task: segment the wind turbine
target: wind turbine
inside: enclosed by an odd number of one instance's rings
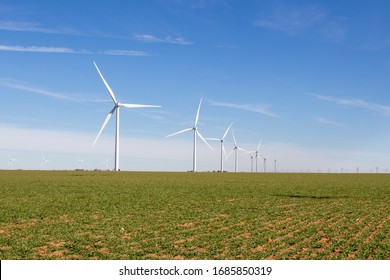
[[[46,165],[49,161],[47,159],[46,160],[44,156],[42,156],[42,168],[45,169],[46,169]]]
[[[261,139],[258,145],[256,150],[254,151],[249,151],[247,152],[251,154],[251,162],[252,162],[254,156],[255,159],[255,169],[257,174],[258,170],[258,162],[259,152],[262,141],[262,139]],[[254,155],[253,157],[252,155],[253,153]],[[252,166],[252,163],[251,164]]]
[[[255,152],[256,169],[256,174],[258,171],[258,162],[259,150],[262,142],[262,138],[259,143]]]
[[[254,157],[252,153],[250,153],[251,167],[251,172],[253,172],[253,159]]]
[[[13,162],[17,161],[16,160],[16,159],[10,157],[12,156],[9,156],[9,160],[8,165],[10,166],[10,170],[13,170]]]
[[[191,128],[187,128],[169,135],[165,137],[169,137],[186,132],[192,130],[194,131],[193,142],[193,172],[195,172],[197,171],[196,164],[196,142],[197,136],[212,150],[214,149],[209,145],[205,139],[201,134],[199,131],[197,126],[198,122],[200,109],[202,101],[202,97],[200,100],[200,101],[196,115],[193,127]]]
[[[77,159],[78,165],[78,169],[81,169],[82,164],[86,161],[84,160]]]
[[[105,168],[105,170],[108,170],[108,159],[106,159],[106,160],[102,162],[104,164]]]
[[[104,84],[114,103],[114,107],[113,108],[108,114],[94,142],[93,141],[93,146],[95,145],[100,135],[114,112],[116,111],[116,122],[115,145],[115,163],[114,170],[116,171],[120,170],[119,167],[119,111],[120,107],[131,108],[141,108],[160,107],[162,106],[153,105],[131,104],[123,104],[117,101],[117,100],[112,90],[104,78],[100,71],[95,62],[93,62]]]
[[[226,158],[226,152],[224,146],[224,140],[229,130],[233,124],[232,122],[225,132],[222,138],[221,139],[217,138],[206,138],[207,140],[218,141],[221,143],[221,156],[220,163],[221,167],[220,172],[223,172],[223,154],[224,154]]]
[[[244,149],[238,146],[235,138],[234,132],[232,129],[232,134],[234,142],[234,147],[228,155],[227,157],[229,157],[232,152],[235,151],[235,172],[237,172],[238,161],[237,154],[238,150],[245,152],[249,152]]]

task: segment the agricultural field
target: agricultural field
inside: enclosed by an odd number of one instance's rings
[[[357,174],[207,173],[107,172],[37,171],[0,171],[0,259],[224,259],[390,259],[390,174]]]

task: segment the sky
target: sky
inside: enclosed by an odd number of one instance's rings
[[[198,105],[202,97],[198,128],[204,137],[220,138],[231,123],[239,147],[253,152],[261,141],[258,171],[301,172],[390,172],[390,17],[390,1],[269,1],[207,0],[93,1],[1,0],[0,8],[0,169],[24,169],[95,169],[114,168],[115,116],[111,119],[94,147],[93,142],[106,116],[114,105],[93,63],[97,64],[119,102],[158,105],[162,108],[121,109],[120,128],[120,169],[132,171],[187,171],[192,169],[192,131],[167,138],[169,134],[193,126]],[[199,171],[219,170],[220,153],[218,142],[209,141],[214,152],[198,139],[197,167]],[[251,154],[240,151],[238,155],[238,171],[251,172]],[[225,148],[228,154],[233,148],[233,138],[230,130],[225,139]],[[225,162],[225,170],[234,171],[234,153]],[[43,166],[43,158],[49,162]]]

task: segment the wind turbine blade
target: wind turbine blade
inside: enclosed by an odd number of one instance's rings
[[[259,151],[262,141],[262,138],[259,143],[256,151]]]
[[[224,154],[226,160],[227,158],[227,156],[226,151],[224,147],[224,145],[222,145],[223,154]]]
[[[113,113],[116,109],[117,108],[115,105],[114,107],[109,113],[104,121],[102,126],[96,138],[95,139],[94,143],[93,141],[93,145],[94,147],[99,137],[106,125],[110,119]]]
[[[250,152],[240,147],[236,147],[238,148],[238,150],[245,152],[250,153]]]
[[[237,143],[235,137],[234,132],[232,129],[232,134],[234,142],[235,147],[237,147]]]
[[[197,129],[196,132],[197,134],[205,144],[213,151],[215,150],[208,144],[208,143],[205,139],[200,133]]]
[[[104,78],[95,62],[93,62],[103,82],[107,90],[115,104],[117,104],[118,103],[112,90]]]
[[[135,104],[124,104],[120,103],[119,105],[120,107],[133,108],[157,108],[162,106],[159,105],[151,105]]]
[[[228,159],[234,150],[234,147],[229,153],[226,158],[227,159]]]
[[[197,112],[194,124],[194,127],[196,127],[198,122],[200,110],[201,105],[202,101],[202,99],[201,97]]]
[[[221,139],[215,138],[205,138],[206,140],[217,141],[221,141]]]
[[[222,140],[224,140],[229,130],[233,124],[232,122],[225,132],[222,138]]]
[[[182,130],[174,133],[167,136],[165,137],[169,137],[182,133],[192,130],[194,128],[188,128],[183,130]]]

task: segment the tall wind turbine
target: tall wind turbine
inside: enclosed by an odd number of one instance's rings
[[[227,157],[229,157],[232,152],[235,151],[235,172],[237,172],[238,160],[237,154],[238,150],[245,152],[249,152],[244,149],[238,146],[235,138],[234,132],[232,129],[232,134],[234,142],[234,147],[228,155]]]
[[[220,172],[223,172],[223,155],[227,156],[226,153],[224,146],[224,142],[225,138],[226,137],[229,130],[233,124],[232,122],[225,132],[222,138],[221,139],[217,138],[206,138],[207,140],[218,141],[221,143],[221,154],[220,165],[221,167]]]
[[[196,160],[196,143],[197,135],[212,151],[213,149],[207,142],[204,137],[203,137],[199,131],[197,126],[198,122],[200,109],[202,101],[202,97],[200,100],[200,101],[196,115],[193,127],[191,128],[187,128],[167,136],[165,137],[170,137],[179,134],[189,131],[193,130],[194,131],[193,142],[193,172],[195,172],[197,171]]]
[[[153,105],[131,104],[123,104],[117,101],[117,100],[112,90],[104,78],[100,71],[95,62],[93,62],[104,84],[114,103],[114,107],[113,108],[108,114],[94,142],[93,141],[93,146],[95,145],[100,135],[114,112],[116,111],[116,122],[115,145],[115,163],[114,170],[116,171],[120,170],[119,167],[119,111],[120,107],[131,108],[141,108],[160,107],[162,106]]]

